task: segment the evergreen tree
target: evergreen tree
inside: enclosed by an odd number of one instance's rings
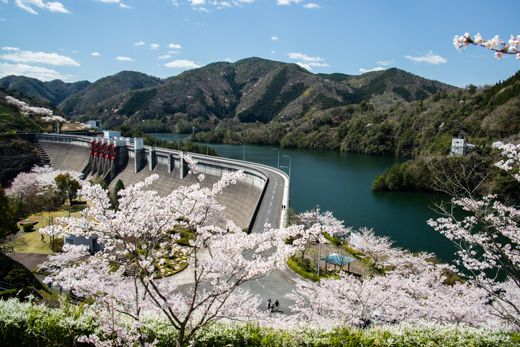
[[[54,181],[55,180],[58,191],[64,196],[68,198],[70,204],[72,205],[72,201],[77,197],[77,191],[81,188],[81,184],[67,173],[64,174],[61,174],[55,177]]]
[[[125,187],[123,181],[119,179],[116,183],[113,189],[110,197],[112,205],[117,211],[118,207],[118,203],[119,205],[118,198],[118,192],[121,190],[125,189]]]
[[[17,227],[17,223],[14,211],[9,201],[5,194],[4,189],[0,186],[0,238],[12,232],[16,232],[18,228]]]

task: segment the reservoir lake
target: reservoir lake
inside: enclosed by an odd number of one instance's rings
[[[434,204],[449,199],[445,195],[429,193],[397,192],[373,192],[370,187],[375,177],[397,161],[394,157],[376,156],[330,151],[319,151],[295,149],[279,149],[271,146],[210,144],[221,157],[250,161],[277,167],[279,150],[281,169],[288,173],[291,166],[290,195],[290,206],[297,212],[302,212],[318,206],[324,211],[332,211],[336,218],[343,220],[346,226],[351,226],[355,229],[363,227],[373,228],[376,234],[390,237],[396,245],[415,252],[419,251],[434,252],[442,261],[448,261],[454,258],[454,247],[447,239],[426,224],[427,219],[439,216],[432,210]],[[187,135],[156,133],[150,135],[169,142],[182,141]]]

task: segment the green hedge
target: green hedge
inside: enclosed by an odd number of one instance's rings
[[[304,269],[300,263],[300,259],[296,257],[292,257],[287,260],[287,265],[291,270],[299,275],[304,278],[315,282],[319,281],[320,277],[316,274],[312,272],[309,272]]]
[[[75,342],[76,338],[93,330],[94,324],[94,318],[87,315],[83,314],[79,306],[70,306],[65,309],[51,309],[47,307],[28,303],[22,303],[15,299],[10,299],[6,301],[0,301],[0,346],[63,346],[82,345]]]
[[[192,345],[201,347],[212,346],[317,346],[355,346],[378,347],[439,346],[447,347],[466,346],[479,347],[518,346],[520,342],[520,335],[501,331],[452,326],[437,326],[433,325],[416,327],[402,326],[363,329],[341,328],[327,331],[315,329],[285,330],[262,327],[255,324],[216,324],[198,333]],[[81,306],[67,305],[63,308],[55,309],[29,303],[22,303],[14,299],[0,302],[0,346],[82,346],[76,340],[79,336],[97,331],[96,320],[93,316],[86,314]],[[143,323],[142,327],[149,337],[157,339],[157,346],[174,346],[176,332],[165,321],[151,320]]]

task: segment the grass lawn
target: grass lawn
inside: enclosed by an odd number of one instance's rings
[[[76,217],[80,215],[80,210],[86,206],[84,205],[75,205],[71,207],[67,206],[63,206],[63,209],[57,211],[47,212],[42,212],[31,215],[25,219],[36,223],[34,227],[35,231],[31,232],[24,232],[21,227],[20,230],[16,235],[14,240],[6,243],[6,245],[13,246],[15,252],[23,253],[54,254],[51,248],[50,239],[47,235],[44,238],[44,242],[41,241],[41,235],[39,231],[40,228],[49,226],[54,218],[69,216],[69,210],[71,215]],[[62,244],[62,240],[55,239],[55,244]]]

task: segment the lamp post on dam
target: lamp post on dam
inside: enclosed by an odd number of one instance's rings
[[[292,160],[290,156],[288,155],[283,155],[284,158],[288,158],[289,160],[289,166],[279,166],[279,168],[284,168],[288,169],[289,182],[291,180],[291,176]],[[287,202],[287,206],[283,207],[285,208],[288,208],[290,204],[290,197],[289,200]]]

